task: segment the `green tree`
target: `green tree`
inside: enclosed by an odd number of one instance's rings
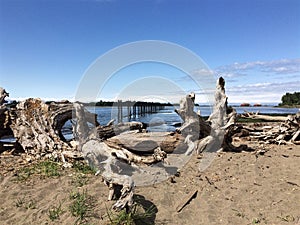
[[[290,94],[292,93],[286,93],[286,94],[282,96],[281,100],[282,102],[278,105],[291,105],[289,106],[294,105],[300,105],[300,92],[293,92],[295,93]]]

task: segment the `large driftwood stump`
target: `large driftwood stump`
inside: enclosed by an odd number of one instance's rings
[[[215,96],[215,100],[212,114],[209,116],[208,121],[210,124],[211,130],[210,134],[206,137],[200,140],[197,147],[197,152],[199,153],[203,151],[214,152],[219,150],[228,151],[240,151],[247,148],[246,146],[241,146],[237,147],[232,144],[232,136],[235,132],[234,127],[237,115],[236,111],[232,108],[228,107],[227,102],[227,97],[225,94],[225,81],[221,76],[217,81]]]
[[[61,153],[63,151],[72,151],[77,150],[67,142],[62,134],[62,128],[67,121],[73,119],[73,113],[74,109],[73,104],[67,101],[46,103],[39,99],[30,98],[20,102],[16,106],[16,108],[10,110],[11,126],[10,126],[16,139],[17,143],[19,143],[27,154],[31,155],[37,158],[47,155],[56,157],[57,153]],[[98,125],[95,114],[84,111],[86,115],[87,121],[93,124]]]
[[[38,158],[46,154],[52,153],[53,151],[60,150],[70,150],[73,148],[61,139],[61,132],[60,130],[64,123],[67,119],[71,119],[72,117],[66,117],[62,114],[72,115],[72,104],[62,104],[58,107],[52,104],[46,104],[39,99],[31,98],[21,102],[16,106],[15,110],[11,112],[13,118],[11,127],[13,131],[15,137],[17,141],[23,148],[25,152]]]

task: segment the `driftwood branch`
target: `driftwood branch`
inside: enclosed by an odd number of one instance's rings
[[[262,115],[258,114],[258,112],[256,113],[250,112],[246,112],[242,114],[241,115],[242,119],[243,118],[260,119],[266,121],[286,121],[287,119],[287,117],[283,116],[278,116]]]
[[[295,114],[297,115],[290,115],[286,117],[284,117],[285,119],[279,124],[274,125],[274,123],[270,124],[272,125],[262,127],[262,129],[248,129],[250,138],[256,140],[271,144],[285,144],[289,143],[296,144],[300,144],[300,113]],[[274,121],[275,119],[271,119],[268,121]],[[277,118],[277,116],[274,116],[274,118]],[[246,127],[243,128],[246,129]]]
[[[179,202],[176,208],[176,211],[179,212],[194,198],[195,198],[198,192],[198,190],[196,189],[192,191]]]
[[[133,197],[134,183],[131,177],[125,174],[121,174],[122,167],[129,168],[124,165],[139,164],[151,164],[159,161],[163,161],[166,157],[166,153],[160,149],[160,147],[155,148],[152,154],[147,156],[138,155],[126,149],[122,146],[118,146],[111,141],[111,146],[107,145],[99,136],[93,136],[93,130],[89,130],[86,123],[85,116],[82,105],[76,104],[75,108],[76,110],[76,121],[75,129],[78,136],[77,137],[80,144],[80,148],[84,157],[89,163],[92,166],[99,169],[105,182],[109,188],[109,201],[113,198],[116,188],[118,185],[122,186],[121,195],[120,197],[114,205],[113,208],[119,210],[123,208],[130,208],[133,203]],[[126,130],[132,126],[123,124],[119,127],[126,126]],[[134,127],[140,127],[141,123],[136,123]]]
[[[182,118],[183,122],[182,126],[177,130],[185,137],[189,135],[189,138],[194,141],[198,139],[199,139],[200,130],[199,117],[194,111],[194,105],[195,95],[196,94],[192,93],[183,98],[180,102],[180,109],[176,109],[175,112]]]

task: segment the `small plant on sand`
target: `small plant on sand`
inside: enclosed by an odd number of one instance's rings
[[[53,177],[60,176],[59,169],[60,169],[60,165],[58,163],[51,160],[46,160],[48,161],[43,161],[35,165],[35,172],[38,174],[48,177]]]
[[[51,206],[48,212],[48,215],[51,220],[52,221],[57,220],[55,219],[59,219],[60,215],[65,211],[62,210],[62,206],[60,202],[58,206]]]
[[[289,222],[294,222],[295,220],[295,219],[292,215],[288,215],[284,216],[282,214],[279,216],[276,217],[282,220],[280,221]]]
[[[266,223],[266,220],[263,214],[263,213],[260,212],[258,216],[258,217],[252,219],[252,224],[255,224]]]
[[[244,213],[239,211],[240,210],[232,209],[235,213],[236,216],[243,218],[245,217],[245,214]]]
[[[20,169],[16,172],[17,180],[20,181],[24,181],[28,179],[31,176],[35,174],[41,175],[43,177],[55,177],[60,176],[59,169],[60,169],[60,165],[52,160],[45,160],[47,161],[42,161],[29,167],[25,167]]]
[[[69,207],[70,213],[71,211],[72,216],[77,217],[76,224],[81,222],[86,219],[86,217],[90,216],[93,206],[91,196],[88,195],[86,190],[82,190],[84,191],[82,193],[78,192],[71,192],[70,194],[70,198],[72,201],[71,205]]]
[[[82,161],[77,161],[73,164],[73,168],[76,170],[74,171],[85,174],[95,174],[96,171],[97,170],[89,166],[86,162]]]
[[[138,203],[135,203],[129,212],[128,212],[124,209],[118,212],[116,212],[107,209],[107,215],[111,225],[138,225],[153,224],[153,221],[151,221],[155,213],[155,208],[151,207],[146,210],[144,210],[142,206]]]
[[[19,169],[16,173],[15,175],[17,176],[17,181],[24,181],[28,179],[33,173],[34,175],[34,168],[32,167],[26,167]]]
[[[36,207],[36,202],[34,200],[30,199],[26,199],[25,196],[21,198],[18,198],[15,202],[15,206],[19,208],[21,207],[27,209],[35,209]]]
[[[88,182],[88,177],[85,176],[85,174],[75,174],[72,179],[72,184],[73,184],[77,187],[81,187],[87,184]]]
[[[21,197],[23,198],[18,198],[15,202],[15,206],[18,207],[22,207],[25,203],[25,197]]]
[[[252,224],[258,224],[262,221],[258,218],[255,218],[252,220]]]

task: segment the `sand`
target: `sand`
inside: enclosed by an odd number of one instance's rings
[[[152,216],[147,220],[155,224],[196,224],[300,224],[300,146],[292,145],[283,145],[285,146],[259,144],[255,142],[244,141],[256,151],[250,152],[232,153],[228,152],[218,153],[210,166],[204,172],[199,172],[199,160],[195,155],[174,179],[150,186],[144,187],[137,187],[135,191],[135,197],[146,208],[151,207]],[[0,224],[76,224],[77,218],[71,214],[69,208],[72,203],[70,193],[85,191],[91,198],[89,202],[91,209],[86,218],[80,222],[84,224],[109,224],[107,213],[113,202],[106,201],[108,192],[108,188],[101,182],[101,177],[91,175],[84,175],[86,183],[79,188],[77,181],[80,174],[73,169],[66,169],[61,171],[61,176],[55,177],[42,177],[34,174],[24,181],[17,181],[16,171],[23,166],[21,156],[14,156],[5,151],[1,155],[0,167],[1,171],[0,182]],[[178,213],[176,209],[182,200],[196,189],[197,193],[191,201]],[[57,220],[52,221],[49,217],[49,210],[60,205],[62,212]]]

